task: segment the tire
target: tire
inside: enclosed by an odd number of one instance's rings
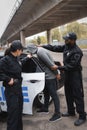
[[[35,99],[34,103],[34,107],[39,108],[43,107],[44,105],[44,93],[42,92],[38,94]],[[51,96],[49,100],[49,106],[51,104],[52,100]]]
[[[2,111],[1,109],[0,112],[0,122],[6,122],[7,120],[7,112]]]

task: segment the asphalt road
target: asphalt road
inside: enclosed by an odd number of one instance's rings
[[[49,108],[49,114],[47,115],[41,114],[39,114],[36,112],[36,108],[34,111],[34,115],[30,116],[32,115],[23,115],[23,126],[24,130],[87,130],[87,121],[82,125],[79,127],[74,126],[74,124],[73,124],[76,119],[77,119],[78,115],[75,116],[77,117],[61,117],[63,118],[59,121],[57,121],[53,123],[54,122],[49,122],[49,118],[52,116],[54,108],[53,105],[53,103],[52,103]],[[85,109],[87,113],[87,51],[85,51],[84,54],[82,62],[83,70],[83,77],[84,93]],[[64,89],[63,88],[59,90],[58,93],[60,98],[61,112],[62,112],[66,111],[66,104],[64,92]],[[61,59],[62,55],[60,54],[61,55],[57,54],[57,55],[53,53],[51,53],[55,60],[58,60],[62,62],[62,57]],[[6,120],[5,122],[1,123],[3,122],[0,122],[0,130],[6,130]]]

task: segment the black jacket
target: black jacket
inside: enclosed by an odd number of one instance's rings
[[[77,70],[81,70],[82,69],[81,64],[81,59],[83,55],[83,54],[80,48],[75,44],[73,46],[69,46],[65,44],[66,45],[61,46],[57,46],[47,45],[46,46],[44,45],[43,47],[54,52],[63,52],[63,60],[64,66],[61,66],[57,69],[68,71]]]
[[[23,59],[21,63],[18,58],[13,56],[11,53],[10,55],[8,55],[4,57],[1,59],[0,60],[0,81],[3,81],[3,85],[7,88],[10,90],[8,91],[12,91],[16,92],[21,90],[22,76],[21,78],[22,67],[22,63],[26,61],[26,58],[24,61]],[[9,86],[8,83],[11,79],[12,78],[13,78],[15,82],[14,82],[13,86]]]

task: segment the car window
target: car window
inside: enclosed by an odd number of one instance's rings
[[[37,65],[31,60],[27,60],[23,65],[22,68],[22,72],[23,72],[29,73],[36,72]]]
[[[42,70],[37,61],[37,58],[33,57],[35,58],[32,58],[28,60],[23,64],[22,68],[22,72],[30,73],[41,72],[42,72]]]

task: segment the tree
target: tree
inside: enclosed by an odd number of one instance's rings
[[[55,39],[59,41],[60,39],[60,33],[58,27],[54,29],[52,29],[52,40],[56,40]]]
[[[38,35],[37,40],[37,44],[40,45],[41,43],[41,39]]]
[[[30,39],[30,43],[38,44],[37,43],[37,38],[35,36],[31,41]]]
[[[41,44],[46,44],[47,43],[47,39],[46,36],[40,36],[41,42]]]
[[[81,35],[80,30],[80,26],[78,22],[74,22],[67,25],[67,31],[70,32],[75,32],[78,36],[79,38]]]
[[[75,32],[77,34],[78,38],[79,39],[83,39],[81,38],[85,39],[87,36],[87,24],[84,24],[76,22],[71,22],[73,23],[67,24],[67,32]]]

